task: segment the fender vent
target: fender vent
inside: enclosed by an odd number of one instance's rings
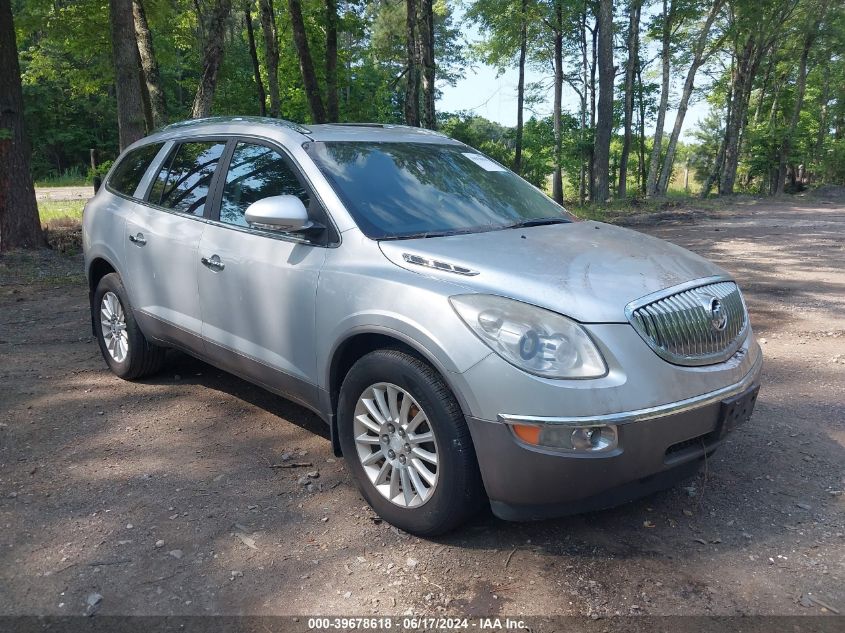
[[[479,272],[462,266],[456,265],[446,262],[435,260],[414,254],[407,253],[403,253],[402,258],[408,263],[416,265],[423,266],[443,271],[466,276],[474,276],[479,274]]]

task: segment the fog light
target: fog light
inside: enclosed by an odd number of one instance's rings
[[[573,448],[579,450],[591,450],[597,446],[601,436],[601,432],[599,428],[595,427],[583,427],[572,430],[571,437],[571,443]]]
[[[577,452],[602,452],[609,451],[617,447],[618,443],[617,427],[613,425],[600,425],[577,427],[566,425],[529,425],[515,424],[511,426],[514,433],[522,442],[536,446],[541,446]]]

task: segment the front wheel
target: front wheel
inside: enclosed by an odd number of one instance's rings
[[[165,349],[149,342],[139,328],[135,320],[128,297],[120,277],[117,273],[109,273],[101,279],[94,294],[92,307],[97,339],[103,356],[111,371],[121,378],[129,380],[143,377],[158,372],[164,361]]]
[[[344,456],[363,496],[380,516],[392,524],[408,532],[423,536],[442,534],[460,525],[477,511],[483,499],[482,487],[474,449],[464,417],[454,396],[437,373],[422,360],[397,350],[378,350],[363,357],[351,368],[342,385],[338,407],[339,437]]]

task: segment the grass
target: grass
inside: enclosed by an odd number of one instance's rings
[[[83,209],[85,204],[85,200],[38,200],[39,215],[42,225],[50,226],[67,226],[81,222]]]
[[[77,166],[66,170],[60,173],[56,172],[52,172],[47,176],[42,179],[37,179],[35,183],[35,187],[53,187],[76,186],[83,186],[90,185],[91,181],[86,172],[83,172],[81,168]]]

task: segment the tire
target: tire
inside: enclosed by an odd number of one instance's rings
[[[386,521],[407,532],[420,536],[434,536],[450,531],[465,522],[479,510],[485,499],[474,448],[464,416],[454,396],[437,372],[420,359],[398,350],[384,349],[369,353],[356,362],[345,377],[338,402],[338,433],[343,455],[361,493],[374,510]],[[436,457],[436,466],[430,460],[433,453]]]
[[[111,273],[104,276],[100,281],[93,296],[92,311],[95,330],[102,355],[112,372],[119,377],[128,380],[138,379],[158,372],[163,365],[166,349],[149,342],[139,328],[135,319],[133,310],[120,277],[117,273]],[[116,328],[112,328],[112,320],[109,315],[115,315]],[[115,339],[120,339],[116,345]]]

